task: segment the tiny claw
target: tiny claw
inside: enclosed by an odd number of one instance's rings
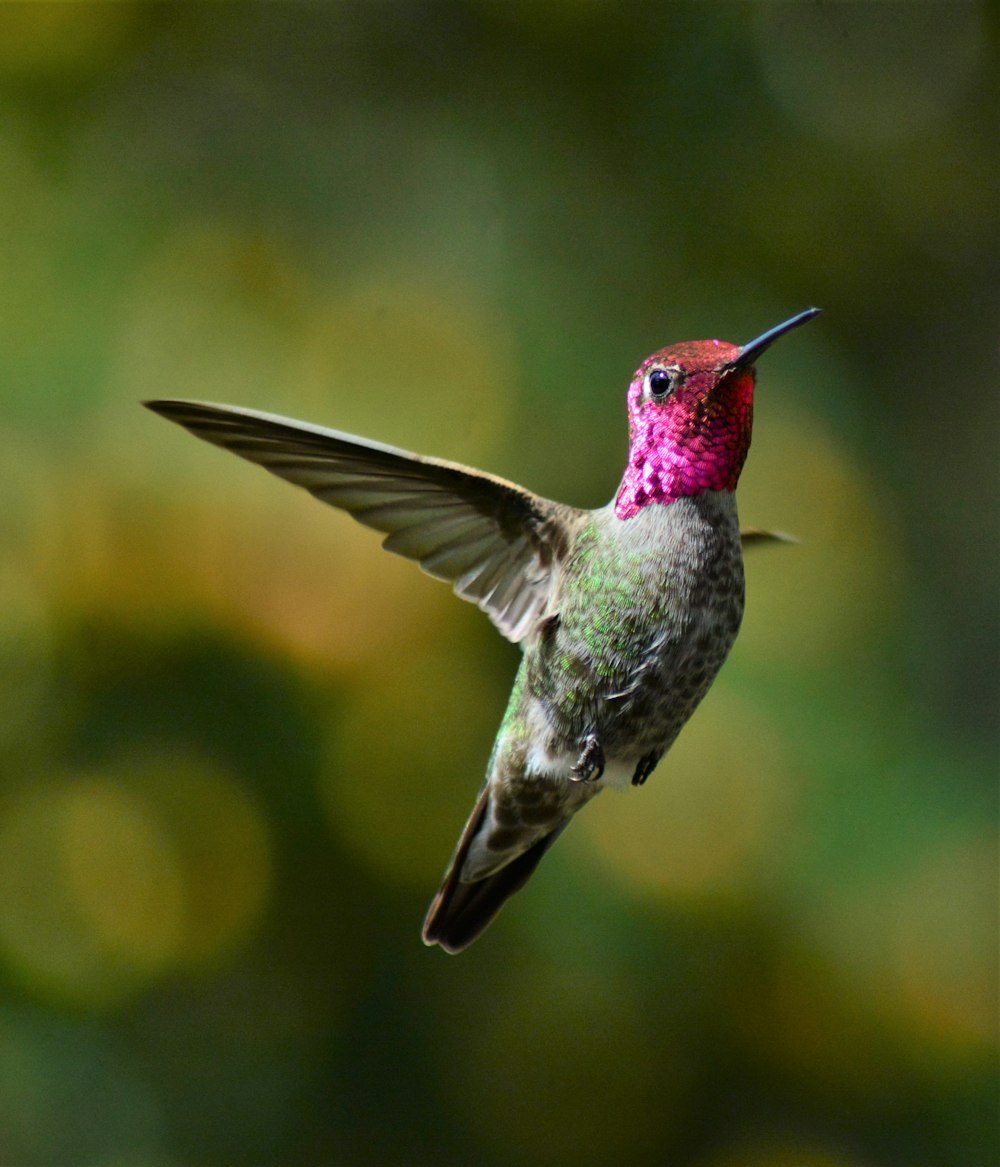
[[[604,753],[596,733],[591,733],[584,739],[583,748],[577,761],[571,772],[571,781],[578,782],[587,782],[600,780],[605,768],[605,760]]]
[[[641,758],[637,766],[631,781],[632,786],[640,786],[644,784],[657,765],[662,755],[658,753],[649,753]]]

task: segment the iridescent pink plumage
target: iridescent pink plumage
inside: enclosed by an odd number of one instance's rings
[[[652,355],[638,369],[628,391],[630,435],[630,457],[616,501],[616,515],[626,520],[651,503],[663,504],[708,491],[734,490],[751,441],[754,370],[740,363],[741,348],[715,339],[670,346]],[[654,387],[658,377],[666,389],[660,396]]]
[[[629,459],[615,503],[615,515],[625,521],[651,503],[667,504],[709,491],[734,491],[750,445],[755,377],[754,361],[778,338],[816,316],[819,310],[811,308],[778,325],[741,347],[717,340],[682,342],[657,351],[638,368],[627,393],[630,433]]]

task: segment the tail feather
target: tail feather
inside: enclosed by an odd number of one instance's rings
[[[564,819],[554,830],[540,838],[528,849],[497,870],[474,882],[461,882],[460,875],[472,842],[483,823],[489,803],[489,788],[484,787],[465,828],[442,884],[430,906],[423,925],[423,940],[426,945],[439,945],[448,953],[458,953],[471,944],[486,928],[509,898],[524,885],[544,855],[568,823],[569,818]]]

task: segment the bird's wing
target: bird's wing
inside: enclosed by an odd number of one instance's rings
[[[180,400],[146,401],[149,409],[191,431],[196,436],[230,451],[313,493],[318,499],[349,512],[358,521],[386,533],[384,548],[418,561],[427,573],[452,583],[457,594],[477,604],[510,641],[519,642],[546,613],[552,586],[552,567],[566,551],[565,520],[576,512],[493,476],[321,427],[249,409]]]
[[[758,528],[742,528],[741,533],[741,541],[744,550],[752,546],[757,546],[768,543],[779,543],[794,544],[798,542],[794,537],[783,532],[770,531]]]

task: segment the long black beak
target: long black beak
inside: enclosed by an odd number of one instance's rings
[[[732,368],[744,368],[755,363],[756,359],[776,340],[788,332],[811,320],[823,311],[815,307],[811,307],[767,331],[755,339],[742,346],[739,354],[732,364]]]

